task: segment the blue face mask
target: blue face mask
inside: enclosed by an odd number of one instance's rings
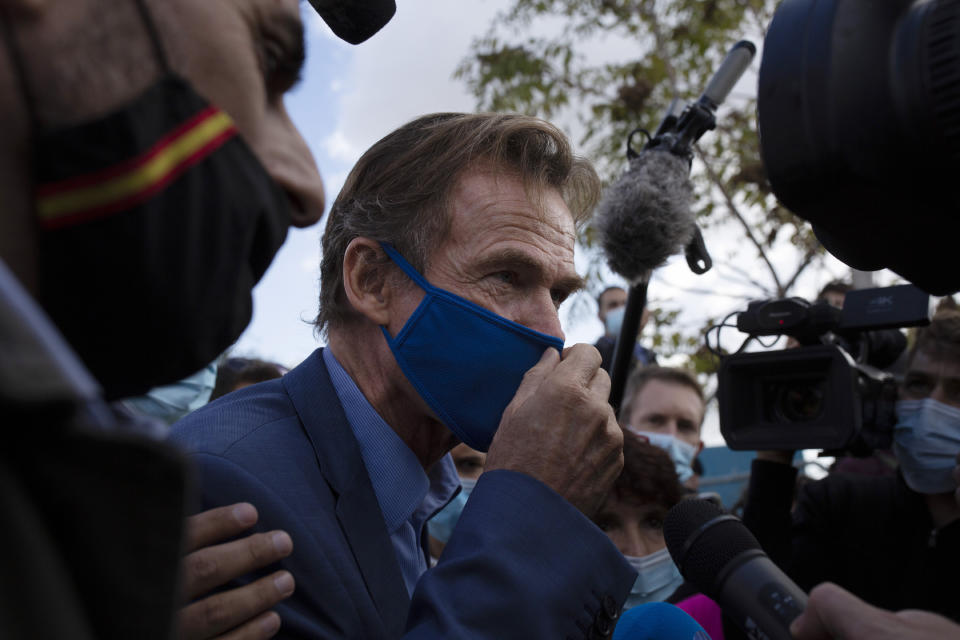
[[[445,544],[448,542],[470,495],[477,481],[476,479],[460,478],[462,489],[459,494],[427,522],[428,530],[430,536]]]
[[[387,254],[426,294],[396,337],[391,337],[385,327],[381,327],[390,349],[406,377],[440,420],[464,443],[474,449],[486,452],[499,425],[503,412],[516,393],[525,373],[537,363],[548,347],[562,352],[563,342],[558,338],[538,332],[506,319],[454,294],[431,285],[391,246],[381,243]]]
[[[954,491],[957,487],[952,475],[960,445],[960,409],[950,406],[929,398],[921,400],[906,400],[897,402],[896,408],[898,420],[894,430],[894,449],[906,483],[915,492],[923,494],[940,494]]]
[[[651,444],[665,450],[670,456],[675,465],[676,472],[681,483],[686,482],[693,474],[692,463],[697,453],[697,447],[675,437],[665,433],[641,431],[628,427],[629,431],[647,438]]]
[[[624,609],[629,609],[636,606],[650,602],[664,601],[685,581],[670,556],[666,548],[643,557],[625,556],[630,565],[638,572],[638,576],[624,605]]]
[[[607,336],[616,337],[620,334],[625,311],[625,306],[622,306],[615,309],[608,311],[605,317],[604,323]]]

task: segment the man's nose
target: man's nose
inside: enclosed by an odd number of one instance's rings
[[[565,336],[560,321],[559,315],[550,292],[538,295],[530,300],[528,305],[524,307],[522,318],[516,319],[518,323],[545,334],[565,340]]]

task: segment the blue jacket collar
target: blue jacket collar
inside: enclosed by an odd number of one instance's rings
[[[318,349],[281,379],[314,450],[320,470],[337,498],[336,513],[371,596],[391,637],[399,637],[403,631],[409,606],[409,598],[378,502],[361,456],[360,450],[323,362],[322,349]]]

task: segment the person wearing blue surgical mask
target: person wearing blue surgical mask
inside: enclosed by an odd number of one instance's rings
[[[621,423],[625,430],[647,439],[652,444],[667,451],[674,463],[677,475],[687,489],[696,490],[697,477],[693,470],[693,461],[703,448],[700,433],[705,410],[704,397],[698,382],[691,374],[681,369],[661,367],[646,367],[634,371],[627,381],[621,413]]]
[[[684,580],[666,548],[663,532],[663,521],[668,511],[682,499],[683,489],[678,481],[671,458],[661,449],[627,432],[624,436],[624,468],[593,521],[602,529],[638,573],[624,606],[625,610],[647,603],[666,601],[684,584]],[[703,625],[708,620],[697,620]]]
[[[604,333],[594,344],[600,353],[602,360],[601,367],[609,373],[612,363],[617,340],[620,334],[628,295],[626,290],[622,287],[616,286],[607,286],[597,297],[597,316],[604,328]],[[657,364],[656,355],[653,351],[643,346],[639,342],[640,334],[648,322],[650,314],[649,309],[644,308],[637,334],[637,341],[634,347],[634,357],[633,366],[648,366]]]
[[[753,465],[743,519],[775,562],[806,591],[828,579],[874,606],[892,610],[923,609],[960,621],[960,600],[956,596],[956,580],[960,572],[960,506],[957,499],[957,457],[960,452],[960,312],[941,311],[919,332],[909,355],[896,406],[897,421],[893,432],[893,448],[899,463],[898,474],[890,477],[869,477],[838,473],[804,485],[797,496],[795,509],[790,506],[796,470],[790,464],[793,451],[760,451]]]
[[[480,475],[483,471],[483,466],[486,459],[486,453],[473,449],[462,443],[453,448],[450,452],[461,484],[461,491],[442,509],[433,516],[427,523],[429,535],[429,548],[432,564],[439,558],[455,527],[470,495]]]

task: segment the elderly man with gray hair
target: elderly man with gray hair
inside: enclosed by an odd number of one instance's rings
[[[191,415],[174,428],[174,438],[194,454],[206,506],[247,498],[259,508],[262,528],[282,528],[292,536],[295,552],[280,564],[297,576],[297,592],[278,606],[287,634],[300,637],[584,638],[609,635],[635,575],[611,541],[590,521],[622,468],[622,435],[607,400],[610,381],[593,346],[580,344],[565,349],[557,309],[583,282],[573,266],[576,226],[585,221],[598,197],[599,181],[590,164],[574,156],[563,133],[542,120],[516,115],[443,113],[421,117],[380,139],[356,164],[332,208],[324,235],[319,326],[329,341],[283,378],[235,392]],[[488,453],[485,469],[436,567],[427,570],[425,522],[455,496],[460,484],[447,452],[459,442]]]

